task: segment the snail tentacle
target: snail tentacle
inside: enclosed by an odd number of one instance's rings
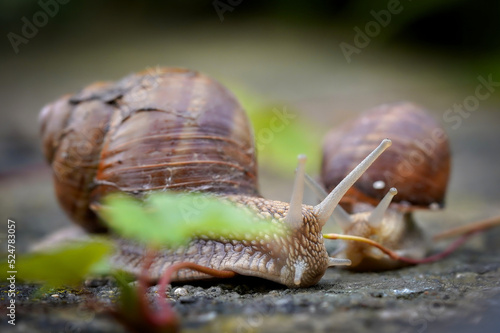
[[[390,139],[384,139],[377,148],[376,148],[361,162],[337,185],[322,202],[314,207],[314,210],[318,218],[318,222],[321,227],[325,224],[342,198],[349,189],[363,174],[369,167],[392,143]]]
[[[332,214],[333,220],[337,222],[341,227],[346,228],[353,222],[351,215],[339,205],[337,205],[334,210]],[[305,173],[305,179],[308,186],[315,194],[318,199],[322,202],[328,195],[328,194],[321,185],[317,182],[309,175]]]
[[[328,267],[339,266],[350,266],[351,264],[351,260],[349,259],[337,258],[329,257],[328,262]]]
[[[304,183],[305,165],[307,158],[305,155],[298,155],[298,164],[291,198],[288,212],[284,219],[284,222],[294,229],[297,229],[301,227],[303,223],[302,212],[302,207],[304,191]]]
[[[384,218],[386,212],[391,202],[394,197],[398,192],[396,188],[392,187],[385,196],[371,213],[367,219],[367,220],[372,227],[379,227],[382,222]]]

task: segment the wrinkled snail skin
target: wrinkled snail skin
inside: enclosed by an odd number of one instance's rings
[[[168,266],[178,262],[188,261],[212,268],[268,279],[292,287],[305,287],[317,283],[329,266],[348,264],[349,261],[329,257],[324,245],[321,230],[344,194],[390,144],[390,140],[383,140],[371,153],[359,158],[359,163],[321,203],[314,207],[302,204],[305,156],[300,157],[290,204],[261,198],[257,186],[257,168],[252,130],[245,112],[231,93],[216,81],[204,75],[190,70],[174,68],[159,68],[154,70],[133,74],[115,83],[95,83],[75,95],[68,95],[45,107],[40,114],[41,133],[44,153],[53,170],[55,191],[61,205],[72,220],[90,232],[107,232],[96,211],[103,196],[112,192],[123,192],[139,197],[154,191],[193,191],[211,193],[244,207],[280,227],[281,233],[270,235],[261,234],[257,239],[242,241],[221,238],[214,235],[194,238],[189,245],[174,251],[161,250],[154,260],[152,267],[152,278],[158,278]],[[115,266],[138,275],[146,249],[129,241],[111,235],[118,245],[112,260]],[[203,274],[181,269],[174,280],[180,281],[207,278]]]
[[[327,190],[332,189],[347,172],[356,159],[374,146],[379,137],[387,137],[393,142],[393,146],[375,162],[372,166],[353,186],[342,199],[341,204],[347,211],[340,214],[341,207],[337,208],[334,217],[341,227],[344,234],[353,235],[372,239],[403,256],[415,259],[421,259],[425,256],[430,246],[430,239],[414,219],[412,212],[418,209],[432,209],[443,207],[450,169],[450,156],[448,140],[445,132],[424,109],[407,101],[379,106],[362,113],[358,118],[330,132],[324,140],[321,181]],[[383,270],[396,268],[407,264],[390,259],[379,250],[367,244],[347,241],[339,257],[350,259],[353,263],[347,269],[360,270]]]
[[[271,216],[275,217],[271,222],[283,226],[283,233],[270,235],[260,233],[256,239],[245,241],[232,240],[210,237],[197,238],[185,247],[174,250],[164,250],[155,258],[151,268],[151,277],[156,280],[166,268],[174,263],[188,261],[220,270],[230,270],[242,275],[259,277],[292,287],[304,287],[316,284],[324,274],[329,264],[329,257],[326,251],[321,231],[313,213],[313,207],[304,205],[302,209],[304,225],[296,230],[287,227],[282,221],[287,212],[289,207],[288,203],[247,196],[230,196],[226,199],[242,204],[264,218]],[[132,244],[125,240],[120,240],[119,253],[113,258],[116,266],[127,267],[130,272],[139,275],[141,268],[141,262],[145,254],[145,248]],[[184,281],[211,278],[208,275],[190,270],[180,270],[174,276],[172,281]],[[295,284],[296,269],[304,269],[299,284]]]

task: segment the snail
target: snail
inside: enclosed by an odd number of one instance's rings
[[[345,234],[369,238],[407,258],[422,259],[427,253],[431,244],[430,239],[414,219],[413,212],[420,209],[437,209],[443,207],[450,170],[450,155],[448,139],[444,129],[421,107],[406,101],[378,106],[363,113],[358,118],[328,133],[324,141],[321,175],[321,182],[327,190],[334,188],[349,171],[357,159],[377,145],[377,141],[382,137],[391,139],[393,146],[373,164],[347,192],[334,212],[334,218]],[[405,264],[405,262],[393,260],[376,248],[359,242],[347,241],[338,256],[352,260],[350,269],[365,270],[379,270],[395,268]]]
[[[173,250],[163,249],[156,255],[150,267],[151,279],[158,279],[165,270],[180,262],[190,262],[214,269],[263,278],[294,288],[311,286],[318,282],[329,266],[349,264],[349,260],[329,257],[324,244],[321,229],[346,191],[390,144],[390,140],[384,139],[341,181],[320,204],[314,206],[302,205],[305,156],[300,156],[290,203],[263,199],[258,192],[257,168],[252,130],[245,112],[231,93],[215,80],[192,70],[174,68],[160,68],[153,70],[130,75],[115,83],[101,82],[93,84],[74,95],[67,95],[43,108],[40,114],[41,133],[44,153],[53,170],[55,191],[61,205],[71,219],[90,232],[109,232],[98,217],[97,205],[104,196],[113,192],[124,192],[139,197],[154,191],[194,191],[215,194],[224,199],[244,206],[288,231],[285,235],[261,235],[257,239],[240,241],[214,237],[196,237],[186,246]],[[117,241],[117,250],[112,259],[114,265],[136,275],[140,274],[145,251],[144,247],[123,239]],[[210,277],[200,272],[181,270],[173,277],[173,281],[183,281]]]

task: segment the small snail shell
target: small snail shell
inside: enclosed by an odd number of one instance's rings
[[[260,196],[257,189],[257,172],[252,131],[244,111],[229,91],[212,79],[193,71],[174,68],[163,68],[155,71],[131,75],[116,83],[95,83],[73,96],[66,96],[42,109],[40,118],[44,152],[53,169],[56,193],[62,206],[74,221],[90,231],[106,231],[93,210],[104,194],[117,191],[140,195],[153,191],[174,190],[211,192],[254,211],[267,221],[268,216],[284,230],[283,234],[261,235],[255,239],[244,241],[205,237],[194,238],[188,246],[174,250],[165,249],[156,257],[151,269],[152,278],[158,278],[167,267],[179,261],[187,261],[217,269],[264,278],[292,287],[309,286],[318,282],[329,266],[347,264],[348,260],[329,258],[324,245],[321,229],[346,191],[391,143],[386,139],[318,205],[313,207],[302,204],[305,157],[300,157],[291,203],[267,200]],[[145,249],[126,240],[117,240],[118,248],[113,260],[115,265],[132,273],[139,274]],[[180,280],[207,278],[205,274],[182,270],[175,279]]]
[[[321,176],[322,183],[327,190],[333,188],[348,172],[357,159],[371,149],[382,136],[392,140],[393,146],[373,164],[371,168],[358,180],[340,202],[352,215],[337,207],[334,217],[342,228],[344,233],[372,239],[404,256],[419,259],[425,256],[429,243],[425,234],[414,220],[411,211],[420,208],[435,208],[443,206],[450,169],[450,156],[448,140],[444,131],[424,109],[411,103],[402,102],[382,105],[365,112],[353,121],[331,131],[325,138]],[[352,265],[348,268],[362,270],[378,270],[399,267],[402,263],[390,259],[377,249],[362,243],[347,242],[340,256],[352,260]]]
[[[392,147],[356,182],[343,199],[342,203],[347,205],[356,202],[363,202],[375,205],[381,200],[391,187],[398,188],[398,194],[393,201],[404,210],[412,210],[418,208],[443,207],[450,170],[450,155],[448,139],[446,133],[424,109],[407,101],[379,106],[365,112],[353,121],[331,131],[324,140],[321,180],[327,190],[333,188],[352,168],[357,159],[373,149],[381,138],[390,138],[393,143]]]

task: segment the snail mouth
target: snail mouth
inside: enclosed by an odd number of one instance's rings
[[[319,282],[325,273],[330,263],[337,265],[343,265],[350,264],[350,260],[331,258],[325,257],[326,260],[318,262],[317,261],[311,262],[306,261],[304,258],[299,258],[287,268],[283,267],[281,276],[283,281],[281,283],[286,285],[290,288],[302,288],[312,286]],[[289,271],[285,271],[286,268]]]
[[[294,279],[293,281],[296,286],[300,286],[303,276],[306,271],[307,267],[307,264],[302,260],[298,260],[294,265],[295,272]]]

